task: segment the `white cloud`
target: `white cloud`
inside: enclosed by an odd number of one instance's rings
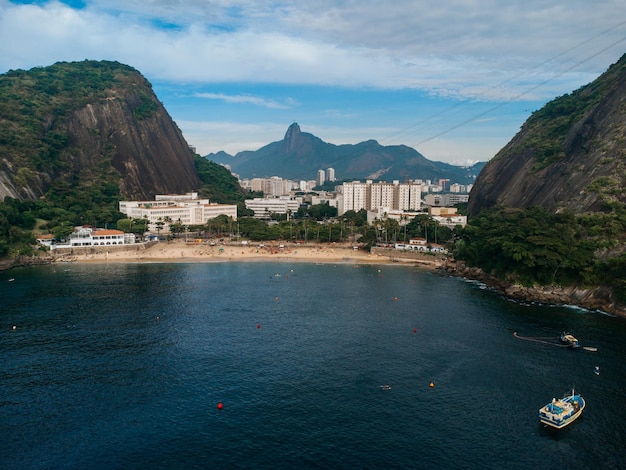
[[[286,99],[284,103],[281,103],[275,100],[247,95],[228,95],[220,93],[197,93],[193,96],[200,98],[223,101],[229,103],[248,104],[273,109],[289,109],[297,104],[295,100],[291,99]]]
[[[617,0],[582,1],[530,0],[518,2],[454,0],[417,2],[405,0],[384,3],[367,0],[356,2],[286,0],[278,5],[273,1],[138,1],[88,1],[85,9],[76,10],[57,2],[35,5],[15,5],[5,0],[0,3],[0,69],[27,68],[60,60],[115,59],[133,66],[152,79],[186,83],[199,82],[251,82],[334,85],[388,89],[415,88],[442,95],[487,99],[512,99],[531,87],[528,81],[545,84],[533,92],[533,97],[550,97],[562,91],[563,81],[569,80],[571,90],[593,79],[618,57],[619,45],[608,47],[625,34],[626,24],[588,42],[584,41],[608,29],[626,15],[626,6]],[[558,75],[584,58],[589,60],[565,75]],[[569,54],[557,55],[577,45]],[[606,54],[594,55],[607,46]]]
[[[0,0],[0,74],[10,69],[46,66],[58,61],[111,59],[133,66],[159,88],[174,90],[171,105],[179,96],[190,97],[187,89],[219,92],[196,95],[205,105],[207,99],[222,101],[202,108],[187,101],[176,118],[191,145],[195,145],[202,154],[223,149],[231,153],[255,149],[281,138],[293,117],[279,112],[296,108],[303,127],[329,143],[356,143],[367,139],[382,139],[383,144],[420,144],[418,150],[431,159],[443,160],[458,158],[453,155],[467,153],[463,161],[491,158],[512,136],[527,115],[518,110],[529,107],[531,111],[553,97],[567,93],[593,80],[622,55],[626,43],[626,4],[622,0],[396,0],[388,3],[372,0],[85,0],[86,7],[75,9],[56,1],[18,4]],[[405,92],[445,99],[430,115],[393,116],[383,123],[379,112],[387,103],[363,111],[368,106],[367,90]],[[358,102],[324,103],[324,110],[312,110],[306,92],[333,87],[358,92]],[[244,115],[252,108],[261,108],[265,122],[257,126],[214,121],[215,117],[207,114],[230,104],[236,110],[228,114],[230,120],[241,111],[242,121],[259,121],[259,109],[255,114]],[[491,118],[490,126],[478,129],[480,140],[454,140],[466,123]],[[495,124],[500,118],[489,111],[523,100],[507,128]],[[275,96],[282,84],[294,98]],[[436,119],[438,108],[451,110]],[[396,136],[393,142],[385,142],[385,136]],[[273,85],[270,92],[263,85]]]

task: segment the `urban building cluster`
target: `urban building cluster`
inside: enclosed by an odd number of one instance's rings
[[[320,186],[329,181],[336,181],[335,170],[329,167],[326,171],[319,169],[316,180],[295,182],[278,177],[247,179],[239,181],[243,188],[263,192],[264,196],[245,201],[246,207],[254,212],[254,218],[270,219],[273,214],[280,214],[290,218],[302,204],[327,204],[337,209],[338,217],[349,211],[367,210],[369,224],[378,219],[388,218],[397,219],[401,224],[407,223],[427,207],[430,215],[444,225],[452,227],[466,224],[466,217],[458,215],[452,206],[468,201],[471,185],[452,184],[449,179],[440,179],[436,184],[429,180],[416,180],[402,183],[398,181],[388,182],[376,182],[372,180],[347,182],[335,186],[334,191],[315,191],[311,188]]]
[[[237,219],[237,205],[217,204],[210,203],[208,199],[198,199],[198,192],[192,192],[182,195],[156,195],[154,201],[119,201],[119,211],[132,219],[144,219],[148,221],[148,229],[151,233],[170,232],[170,226],[174,223],[179,223],[185,226],[206,224],[209,220],[222,215]],[[74,228],[74,232],[70,234],[67,241],[61,242],[55,240],[52,234],[42,235],[36,239],[41,244],[51,249],[108,246],[131,244],[136,242],[135,235],[118,230],[96,228],[89,226],[79,226]]]
[[[443,178],[435,184],[429,180],[416,180],[403,183],[396,181],[390,183],[372,180],[347,182],[335,186],[334,191],[315,191],[314,188],[336,180],[335,169],[318,170],[315,180],[293,181],[279,177],[244,179],[239,181],[242,187],[251,191],[263,193],[264,197],[245,200],[246,207],[254,212],[254,218],[271,219],[274,214],[285,215],[288,220],[304,205],[327,204],[337,209],[338,217],[349,211],[366,210],[368,223],[373,224],[376,220],[393,219],[404,225],[423,212],[423,206],[427,206],[430,217],[445,226],[453,227],[458,225],[465,226],[467,218],[458,214],[453,206],[459,203],[467,202],[472,185],[464,186]],[[199,199],[197,191],[181,195],[156,195],[154,201],[119,201],[119,210],[129,218],[148,220],[148,231],[169,233],[172,224],[180,224],[184,226],[202,225],[221,215],[237,220],[237,205],[210,203],[209,199]],[[93,228],[89,226],[78,226],[65,242],[60,243],[51,235],[40,235],[38,242],[52,249],[130,244],[135,242],[135,234],[114,230]],[[400,249],[421,250],[425,249],[420,243],[414,243]]]
[[[286,179],[276,176],[265,178],[240,179],[239,184],[243,188],[253,192],[262,192],[265,197],[275,197],[288,196],[295,191],[303,191],[301,192],[312,191],[316,186],[321,186],[327,182],[336,182],[335,171],[332,167],[325,170],[321,169],[317,171],[317,176],[315,180],[300,180],[298,181]]]

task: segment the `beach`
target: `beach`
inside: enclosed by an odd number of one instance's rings
[[[379,250],[373,249],[371,253],[363,249],[353,249],[351,245],[329,244],[308,244],[304,245],[270,244],[258,243],[246,245],[232,243],[211,245],[205,242],[187,242],[182,239],[146,245],[145,249],[133,249],[121,250],[117,247],[84,250],[74,249],[71,253],[55,256],[55,262],[241,262],[264,261],[283,261],[325,263],[372,264],[388,264],[397,263],[418,265],[425,268],[434,269],[442,265],[441,259],[433,256],[414,256],[408,257],[393,250]]]

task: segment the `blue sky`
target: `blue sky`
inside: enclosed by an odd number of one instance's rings
[[[554,97],[568,93],[595,79],[626,52],[626,2],[619,0],[397,0],[390,2],[362,0],[147,0],[17,1],[0,0],[0,72],[50,65],[59,61],[92,60],[115,60],[136,68],[151,82],[156,93],[189,142],[203,155],[211,152],[253,150],[282,139],[290,123],[298,122],[302,130],[333,144],[353,144],[373,138],[384,145],[402,144],[414,147],[428,159],[461,165],[490,160],[515,134],[530,114]]]

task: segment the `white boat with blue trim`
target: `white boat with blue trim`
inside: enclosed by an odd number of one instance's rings
[[[578,418],[582,413],[586,405],[585,401],[582,396],[577,394],[573,388],[571,393],[566,394],[563,398],[559,399],[553,398],[551,402],[539,409],[539,416],[541,423],[559,429],[566,427]]]

